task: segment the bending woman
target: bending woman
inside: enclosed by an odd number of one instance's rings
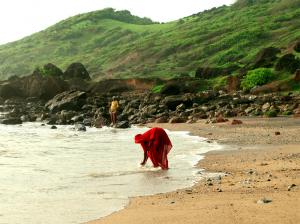
[[[144,158],[140,165],[144,166],[146,163],[149,157],[155,167],[160,167],[163,169],[168,169],[168,161],[167,156],[170,151],[172,147],[172,144],[168,136],[165,131],[161,128],[156,127],[149,130],[143,134],[139,134],[135,136],[135,143],[139,143],[142,147],[144,152]]]

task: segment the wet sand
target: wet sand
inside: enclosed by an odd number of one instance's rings
[[[173,223],[220,223],[224,224],[235,223],[300,223],[300,119],[292,118],[241,118],[244,124],[231,126],[230,122],[215,124],[207,124],[203,121],[193,124],[149,124],[148,127],[159,126],[171,130],[184,130],[208,139],[207,141],[216,141],[225,146],[224,150],[207,153],[204,160],[199,161],[198,167],[206,169],[203,174],[213,172],[220,172],[219,176],[212,178],[205,178],[193,187],[163,194],[133,198],[125,209],[98,220],[88,222],[89,224],[116,223]]]

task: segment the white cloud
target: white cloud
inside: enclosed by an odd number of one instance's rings
[[[77,14],[102,9],[108,7],[115,8],[119,10],[126,9],[132,12],[132,14],[142,17],[148,17],[155,21],[164,22],[175,20],[216,6],[220,6],[224,4],[230,4],[235,0],[152,0],[5,0],[0,2],[0,28],[1,32],[0,37],[0,44],[16,40],[23,37],[46,28],[61,20]]]

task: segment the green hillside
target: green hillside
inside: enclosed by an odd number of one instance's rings
[[[161,24],[152,22],[150,19],[133,16],[127,11],[116,11],[112,9],[107,9],[79,15],[60,22],[45,30],[15,42],[0,46],[0,78],[4,79],[14,75],[21,76],[30,74],[35,67],[51,62],[64,69],[73,62],[78,61],[83,63],[95,79],[109,78],[146,77],[172,77],[181,74],[193,74],[199,66],[211,66],[226,67],[233,64],[242,66],[252,61],[257,52],[263,47],[274,46],[288,50],[289,44],[300,38],[300,0],[241,0],[232,6],[224,6],[206,11],[172,22]]]

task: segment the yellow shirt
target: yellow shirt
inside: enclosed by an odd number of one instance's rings
[[[119,107],[118,101],[116,100],[112,101],[111,104],[110,111],[113,112],[117,112],[117,108]]]

